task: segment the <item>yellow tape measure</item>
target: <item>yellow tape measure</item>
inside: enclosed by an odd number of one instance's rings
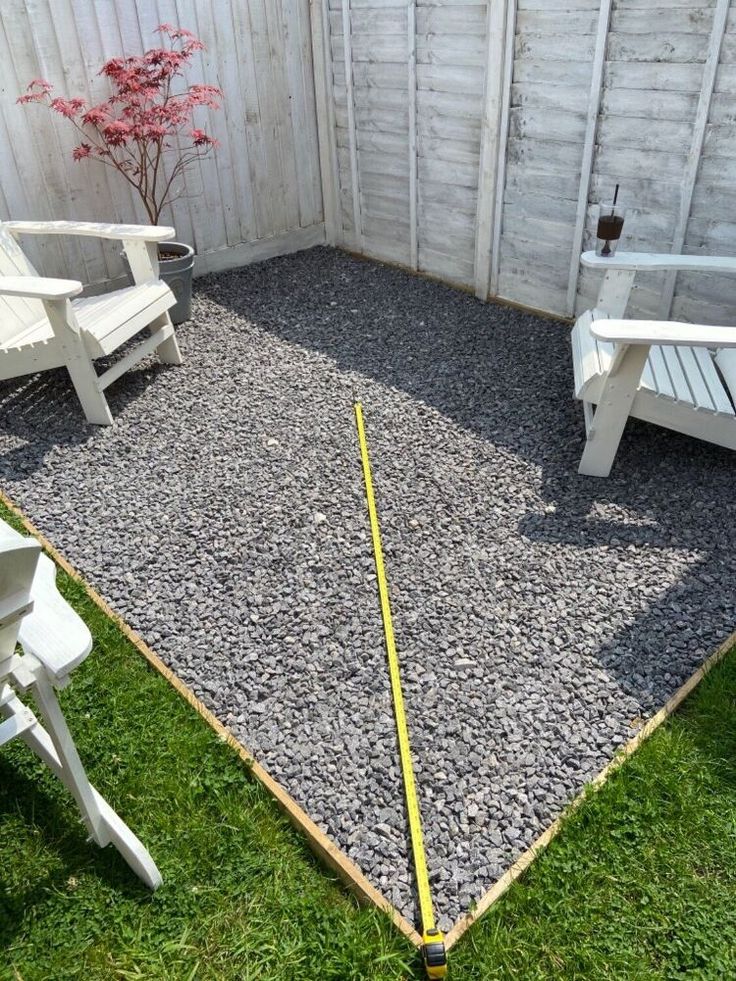
[[[354,408],[360,448],[372,537],[395,717],[408,816],[422,926],[422,955],[428,978],[445,978],[447,971],[447,959],[443,935],[436,926],[429,883],[420,814],[410,748],[408,728],[404,705],[398,657],[395,642],[387,582],[384,565],[380,529],[375,500],[361,404],[355,403]]]

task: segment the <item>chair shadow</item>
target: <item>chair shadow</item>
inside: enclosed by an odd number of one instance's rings
[[[0,420],[4,433],[18,441],[18,446],[0,455],[0,475],[16,478],[34,474],[43,468],[48,454],[56,448],[81,446],[98,436],[106,428],[90,424],[86,420],[66,369],[61,368],[39,374],[0,382]],[[137,366],[117,380],[105,393],[114,418],[145,397],[147,389],[156,383],[159,376],[173,367],[155,360]],[[114,360],[96,362],[98,373],[113,364]]]
[[[120,897],[137,901],[150,899],[151,893],[136,877],[112,845],[103,849],[87,839],[87,834],[71,797],[68,808],[43,788],[40,781],[27,777],[9,759],[0,757],[0,824],[11,815],[20,819],[25,828],[32,829],[52,856],[50,861],[53,866],[40,879],[0,891],[0,949],[8,949],[32,911],[48,902],[49,893],[61,893],[74,889],[74,880],[93,875]]]
[[[596,653],[603,668],[614,673],[621,688],[654,710],[649,694],[634,677],[653,677],[665,669],[668,647],[687,633],[690,671],[736,627],[736,603],[732,586],[736,561],[728,546],[736,508],[731,452],[636,420],[628,423],[611,476],[606,479],[579,476],[577,468],[584,441],[582,409],[574,399],[568,325],[496,304],[486,304],[459,290],[322,246],[232,272],[197,280],[197,293],[202,299],[228,308],[257,327],[285,341],[325,355],[356,381],[367,378],[430,406],[488,444],[513,455],[531,468],[538,493],[547,506],[544,513],[530,508],[518,523],[519,535],[532,542],[572,545],[579,549],[611,548],[625,555],[630,548],[688,553],[687,567],[676,584],[666,589]],[[629,650],[632,669],[621,672],[621,649]],[[698,622],[682,624],[698,610]]]

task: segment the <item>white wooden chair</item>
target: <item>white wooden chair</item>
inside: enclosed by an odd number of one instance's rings
[[[113,225],[85,222],[49,221],[0,221],[0,380],[7,379],[66,366],[88,422],[98,424],[112,424],[112,418],[103,390],[154,349],[163,363],[181,364],[181,357],[168,310],[177,301],[168,286],[159,279],[157,243],[174,237],[174,229],[161,226]],[[15,239],[23,234],[91,236],[122,241],[135,285],[100,295],[74,299],[83,289],[81,282],[39,276]],[[151,335],[98,377],[93,365],[94,359],[109,356],[146,327]]]
[[[714,273],[736,273],[736,258],[637,253],[620,253],[608,259],[586,251],[581,260],[585,266],[606,270],[595,307],[579,316],[571,333],[576,398],[583,400],[587,438],[579,469],[580,474],[604,477],[609,475],[628,416],[633,417],[732,449],[736,449],[736,327],[711,326],[665,321],[623,320],[636,272],[692,270]]]
[[[0,721],[0,746],[17,737],[27,744],[50,768],[73,795],[91,838],[102,848],[111,842],[143,882],[155,890],[161,883],[161,876],[148,851],[118,815],[90,784],[54,691],[68,684],[70,672],[85,659],[92,646],[92,638],[85,624],[60,595],[55,586],[56,570],[51,560],[42,554],[38,542],[19,534],[0,519]],[[46,727],[19,696],[31,691]]]

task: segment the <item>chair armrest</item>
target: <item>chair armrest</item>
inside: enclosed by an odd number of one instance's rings
[[[10,221],[3,224],[13,235],[30,234],[65,235],[87,236],[105,239],[122,240],[134,240],[156,242],[173,239],[175,233],[174,229],[168,226],[122,225],[88,222],[62,221]]]
[[[593,320],[590,329],[592,334],[601,340],[629,345],[681,345],[719,348],[736,347],[736,327],[703,325],[666,321],[628,320],[615,319]]]
[[[582,254],[581,263],[585,266],[593,268],[634,271],[681,270],[736,273],[736,257],[700,256],[623,252],[611,257],[598,256],[591,250]]]
[[[91,633],[85,623],[58,591],[56,584],[56,567],[50,558],[41,553],[31,587],[30,594],[34,603],[33,610],[20,622],[19,641],[25,653],[35,656],[49,673],[55,686],[63,686],[69,673],[83,661],[91,651],[93,644]]]
[[[0,295],[13,296],[46,300],[56,300],[65,299],[79,294],[83,288],[82,283],[78,281],[43,277],[23,276],[0,276]]]

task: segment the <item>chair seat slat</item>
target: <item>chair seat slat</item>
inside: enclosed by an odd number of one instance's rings
[[[654,384],[654,388],[658,394],[666,398],[675,399],[675,392],[669,374],[661,346],[652,346],[649,353],[648,364],[650,368]]]
[[[704,382],[707,387],[716,411],[725,414],[733,415],[733,407],[724,389],[723,384],[717,373],[710,352],[704,348],[693,348],[693,353]]]

